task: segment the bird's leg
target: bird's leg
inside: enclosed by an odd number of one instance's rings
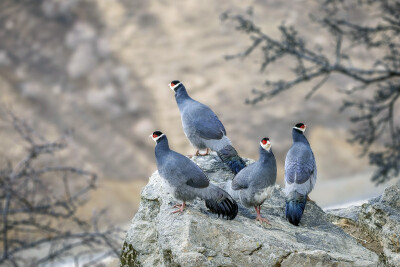
[[[209,154],[209,150],[210,149],[206,148],[206,152],[204,153],[203,154],[201,150],[199,150],[197,151],[198,155],[203,156],[205,156]]]
[[[173,213],[177,213],[181,214],[184,210],[186,206],[186,203],[184,202],[181,204],[177,204],[172,207],[175,208],[179,208],[179,209],[172,212]]]
[[[315,203],[315,201],[311,200],[307,194],[307,201],[309,201]]]
[[[197,150],[194,155],[187,155],[188,158],[193,158],[195,156],[199,156],[200,154],[199,155],[199,150]]]
[[[257,213],[256,221],[260,221],[261,223],[266,222],[264,223],[270,224],[270,221],[269,223],[268,219],[262,217],[260,212],[261,210],[261,206],[259,204],[258,209],[256,205],[255,208],[255,209]]]

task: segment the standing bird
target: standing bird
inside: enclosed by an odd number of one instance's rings
[[[277,172],[276,161],[273,153],[271,149],[271,144],[269,138],[264,138],[260,141],[259,154],[259,160],[241,170],[234,178],[232,181],[227,183],[227,192],[231,193],[231,195],[237,199],[239,199],[242,204],[247,207],[254,207],[257,213],[256,221],[270,223],[267,219],[262,217],[260,213],[262,203],[269,197],[273,190],[276,180]]]
[[[230,140],[226,135],[226,131],[223,125],[214,112],[207,106],[192,99],[188,94],[184,85],[180,81],[174,80],[168,85],[175,93],[175,97],[181,114],[181,118],[184,131],[185,134],[193,146],[198,149],[195,155],[208,155],[208,149],[216,151],[221,160],[230,167],[234,174],[236,174],[246,166],[243,160],[232,145]],[[199,153],[202,150],[207,150],[204,154]]]
[[[302,123],[297,123],[292,130],[293,143],[286,156],[285,165],[285,182],[286,204],[286,216],[291,224],[298,226],[305,208],[306,202],[308,198],[308,194],[312,191],[316,182],[317,172],[315,159],[309,143],[304,135],[304,131],[306,130],[306,125]]]
[[[238,212],[238,206],[235,200],[227,193],[222,189],[210,183],[209,180],[200,168],[196,164],[186,157],[170,149],[168,143],[167,137],[161,131],[155,131],[150,137],[156,142],[155,153],[158,171],[161,177],[166,180],[175,198],[183,201],[183,203],[173,206],[180,208],[172,213],[182,213],[186,206],[186,202],[194,199],[198,197],[204,200],[207,207],[214,213],[231,220],[235,218]]]

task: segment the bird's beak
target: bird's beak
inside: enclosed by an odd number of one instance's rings
[[[150,134],[149,137],[150,138],[152,139],[152,134]]]

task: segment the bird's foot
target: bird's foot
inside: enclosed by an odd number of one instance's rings
[[[204,156],[209,155],[209,150],[207,147],[205,151],[203,150],[198,150],[197,153],[198,156]]]
[[[258,221],[262,223],[264,223],[264,222],[268,224],[271,224],[268,219],[264,218],[260,216],[257,216],[256,219],[256,221]]]
[[[259,221],[261,224],[265,222],[267,224],[271,224],[268,219],[262,217],[261,214],[261,206],[259,205],[260,206],[255,206],[255,209],[257,213],[256,221]]]
[[[179,208],[171,213],[173,214],[176,213],[181,214],[184,210],[186,206],[186,204],[184,203],[180,204],[177,204],[172,207],[175,208]]]
[[[316,202],[312,200],[312,198],[311,200],[307,194],[307,201],[309,201],[314,203]]]

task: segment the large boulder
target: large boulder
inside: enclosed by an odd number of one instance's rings
[[[386,266],[400,266],[400,187],[397,185],[393,185],[385,189],[384,193],[379,197],[370,200],[360,207],[353,207],[342,209],[331,210],[327,211],[330,216],[331,221],[338,226],[342,227],[345,231],[357,239],[359,243],[378,254],[382,263]]]
[[[376,266],[380,263],[377,254],[361,245],[354,238],[332,223],[326,213],[313,202],[308,202],[305,211],[304,215],[299,227],[293,226],[285,219],[284,212],[285,198],[282,190],[279,186],[275,187],[272,197],[262,205],[262,214],[270,220],[271,225],[263,225],[255,221],[255,211],[240,207],[238,216],[234,220],[230,221],[220,218],[213,214],[209,213],[202,200],[198,199],[191,203],[181,215],[171,213],[176,200],[165,191],[162,179],[156,171],[150,178],[148,185],[142,190],[140,208],[133,219],[125,240],[121,257],[121,266]],[[194,157],[193,161],[205,171],[212,182],[220,183],[233,178],[232,174],[215,155],[202,157]]]

